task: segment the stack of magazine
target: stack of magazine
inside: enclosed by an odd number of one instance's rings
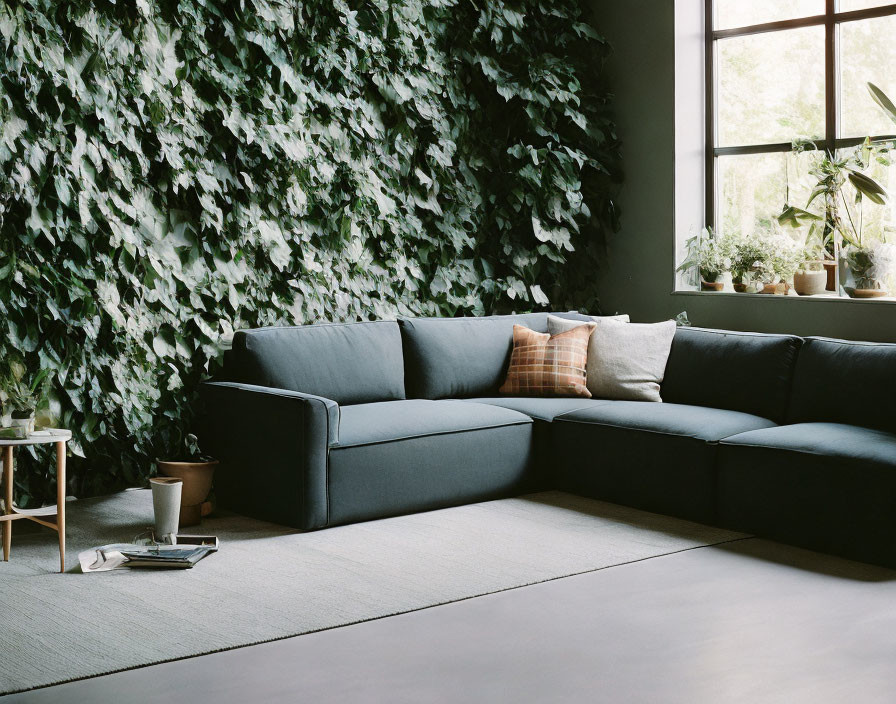
[[[108,544],[79,553],[79,562],[84,573],[106,571],[125,568],[162,568],[185,569],[191,568],[202,559],[219,548],[216,536],[178,536],[176,544],[157,544],[145,545],[133,543]]]

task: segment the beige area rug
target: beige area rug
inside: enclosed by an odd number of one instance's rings
[[[337,627],[744,537],[731,532],[557,492],[550,492],[305,533],[233,515],[206,519],[198,532],[220,536],[221,549],[188,571],[122,571],[81,575],[76,553],[101,544],[131,540],[152,521],[151,492],[141,489],[101,498],[68,503],[68,573],[59,575],[56,535],[46,529],[22,530],[20,521],[14,529],[11,562],[0,562],[0,616],[3,646],[0,656],[0,693],[7,693]]]

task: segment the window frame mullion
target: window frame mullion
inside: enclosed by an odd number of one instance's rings
[[[705,173],[705,219],[707,227],[715,227],[716,201],[716,140],[717,123],[715,74],[716,75],[715,57],[716,53],[716,41],[713,35],[714,25],[714,13],[713,0],[704,0],[705,6],[705,102],[706,106],[705,125],[706,136]]]
[[[832,152],[834,151],[839,130],[839,101],[838,50],[838,27],[835,20],[835,16],[838,8],[839,0],[825,0],[826,5],[825,10],[825,113],[825,148]]]

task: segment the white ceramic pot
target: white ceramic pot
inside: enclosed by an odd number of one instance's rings
[[[177,534],[180,514],[181,499],[183,483],[180,479],[168,477],[152,477],[150,481],[152,493],[155,522],[155,537],[158,542]]]
[[[9,421],[9,427],[19,428],[23,428],[22,433],[23,433],[22,437],[26,437],[33,433],[35,429],[35,419],[32,414],[29,418],[19,418],[11,417]]]
[[[802,296],[816,295],[824,293],[826,289],[828,276],[826,271],[823,269],[819,271],[812,271],[796,272],[794,275],[794,287],[797,293]]]

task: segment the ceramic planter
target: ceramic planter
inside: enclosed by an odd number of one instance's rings
[[[859,299],[878,298],[890,295],[888,289],[882,288],[877,289],[857,289],[847,290],[848,296]]]
[[[207,515],[210,511],[210,505],[205,506],[211,489],[214,472],[219,463],[216,459],[206,462],[191,462],[157,461],[159,473],[165,476],[177,478],[183,480],[183,486],[181,498],[180,527],[190,526],[199,524],[203,515]]]
[[[16,428],[20,428],[21,436],[19,437],[26,437],[33,433],[35,429],[35,417],[33,413],[23,416],[14,412],[11,416],[9,422],[9,427]]]
[[[845,293],[852,298],[875,298],[887,296],[889,292],[884,282],[869,275],[873,266],[872,253],[866,249],[841,250],[841,255],[839,270],[839,283]]]
[[[720,281],[716,281],[710,282],[705,280],[701,280],[701,291],[722,291],[724,287],[724,282]]]
[[[793,286],[789,283],[783,281],[776,283],[769,283],[764,285],[759,292],[760,293],[768,295],[788,295]]]
[[[828,273],[823,269],[815,271],[799,271],[794,274],[794,287],[797,293],[802,296],[818,295],[824,293],[827,288],[828,278]]]
[[[743,282],[736,282],[732,284],[735,292],[742,293],[764,293],[767,286],[766,284],[759,282],[741,283]]]

